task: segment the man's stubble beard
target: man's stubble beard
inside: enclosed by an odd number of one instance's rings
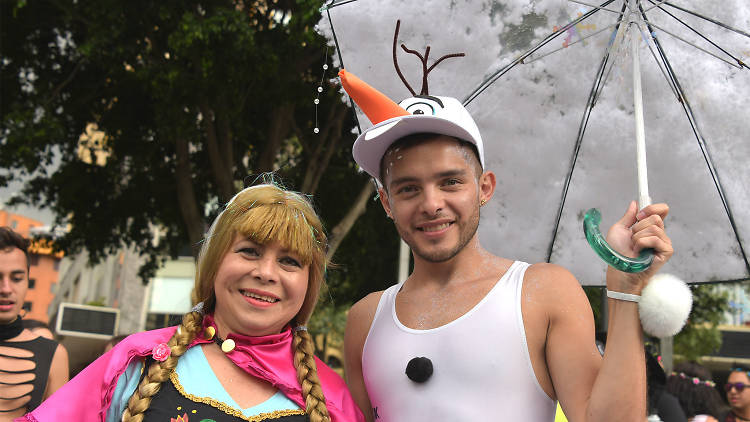
[[[457,255],[471,240],[477,232],[480,218],[480,212],[478,207],[476,212],[472,214],[464,227],[467,230],[460,230],[458,242],[455,247],[447,251],[437,251],[430,253],[422,250],[417,246],[415,241],[400,227],[398,223],[394,220],[394,224],[401,238],[410,248],[415,255],[428,262],[435,263],[440,263],[448,261]]]

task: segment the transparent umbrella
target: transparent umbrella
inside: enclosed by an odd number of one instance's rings
[[[428,73],[429,93],[461,98],[477,122],[485,142],[487,166],[498,174],[497,196],[484,209],[479,231],[482,244],[498,255],[534,262],[549,261],[568,267],[584,285],[602,285],[604,265],[587,245],[581,227],[587,208],[600,208],[606,227],[619,218],[629,200],[668,202],[672,206],[667,226],[677,252],[663,270],[694,283],[746,280],[750,277],[746,240],[750,237],[750,196],[746,187],[750,181],[750,71],[744,61],[750,61],[750,10],[742,0],[710,1],[611,0],[600,4],[559,0],[519,1],[411,1],[348,0],[327,2],[319,28],[339,50],[338,63],[397,101],[411,95],[392,66],[396,55],[405,80],[418,87],[428,60],[421,61],[400,46],[425,54],[429,45],[432,57],[461,52],[466,56],[444,61]],[[394,32],[398,19],[402,24],[394,46]],[[370,123],[360,115],[362,127]],[[638,137],[646,142],[637,148]]]

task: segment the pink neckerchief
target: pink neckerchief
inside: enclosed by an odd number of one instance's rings
[[[288,397],[304,408],[304,403],[294,364],[293,336],[291,327],[287,326],[281,333],[263,336],[247,336],[231,333],[224,340],[232,339],[236,344],[233,350],[224,354],[238,366],[254,377],[265,380],[280,390]],[[203,334],[209,325],[219,332],[211,314],[203,317]],[[215,339],[208,339],[202,334],[196,337],[192,344],[199,344],[212,343]]]
[[[229,352],[225,353],[228,358],[250,375],[268,382],[303,409],[305,405],[300,384],[297,378],[297,371],[294,365],[294,352],[292,328],[288,325],[281,333],[263,336],[246,336],[239,334],[229,333],[224,341],[230,339],[235,342],[235,347]],[[351,397],[340,377],[316,357],[315,359],[328,410],[334,421],[359,421],[364,419]],[[212,314],[203,316],[203,334],[209,325],[218,333]],[[201,344],[214,342],[214,338],[208,340],[205,335],[198,335],[192,344]]]

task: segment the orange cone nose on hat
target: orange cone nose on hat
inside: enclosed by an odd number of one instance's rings
[[[365,114],[371,122],[374,125],[394,117],[410,115],[407,111],[389,98],[355,76],[343,69],[339,73],[339,75],[342,85],[347,93]]]

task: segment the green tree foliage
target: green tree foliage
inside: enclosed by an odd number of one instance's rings
[[[57,223],[70,229],[55,245],[70,253],[86,248],[94,262],[124,245],[134,245],[151,259],[140,271],[145,280],[158,267],[159,258],[197,248],[210,220],[237,190],[263,172],[275,171],[288,187],[313,195],[331,235],[332,244],[344,246],[334,257],[343,272],[328,277],[337,301],[351,301],[371,290],[366,281],[392,282],[395,264],[390,252],[373,257],[364,253],[378,249],[372,238],[396,249],[396,235],[371,199],[373,190],[366,177],[356,172],[351,156],[353,118],[331,82],[335,70],[322,71],[332,52],[313,28],[319,17],[319,0],[167,0],[161,1],[123,0],[33,2],[0,0],[2,21],[1,72],[0,187],[14,180],[27,180],[23,193],[14,202],[50,208],[57,216]],[[313,103],[318,85],[323,88],[317,108]],[[363,212],[366,221],[353,224]],[[154,242],[154,230],[160,233],[160,242]]]
[[[718,326],[722,322],[725,313],[729,308],[728,296],[726,292],[719,289],[717,285],[690,285],[693,296],[693,304],[689,319],[684,328],[673,338],[673,352],[678,360],[692,360],[697,361],[702,356],[708,356],[718,351],[721,346],[722,338]],[[603,288],[587,286],[584,290],[589,300],[594,314],[597,331],[604,330],[601,311]]]
[[[681,332],[674,337],[674,354],[685,360],[693,360],[697,361],[699,357],[710,355],[719,350],[722,341],[721,334],[717,327],[721,322],[725,313],[728,309],[728,301],[726,292],[720,291],[715,285],[691,285],[693,296],[693,305],[688,322]]]
[[[603,297],[606,293],[604,288],[592,286],[584,286],[583,289],[589,301],[592,311],[594,318],[597,331],[606,331],[606,328],[602,326],[602,303]]]
[[[329,347],[341,349],[343,344],[347,313],[349,306],[337,306],[331,302],[324,300],[317,308],[308,325],[308,329],[311,335],[317,342],[316,347],[320,356],[327,356]]]

